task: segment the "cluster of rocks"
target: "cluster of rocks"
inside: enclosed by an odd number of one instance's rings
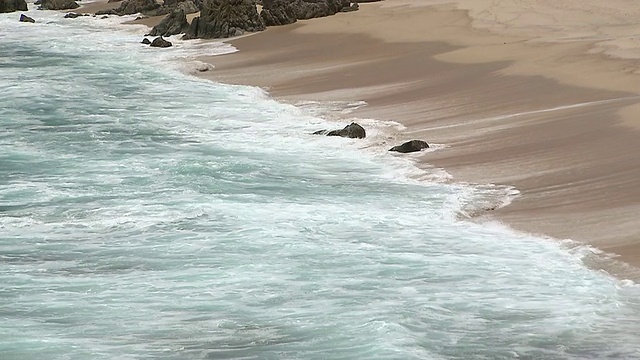
[[[358,3],[347,0],[262,0],[258,3],[262,6],[259,14],[256,5],[256,0],[205,0],[200,17],[195,18],[192,22],[184,37],[185,39],[200,38],[219,38],[237,36],[247,32],[263,31],[267,26],[291,24],[301,19],[308,19],[333,15],[339,12],[353,11],[359,8]]]
[[[72,0],[38,0],[33,4],[39,5],[38,10],[66,10],[75,9],[79,7],[79,5],[76,1]]]
[[[154,36],[169,36],[184,33],[183,39],[206,38],[224,38],[242,35],[246,32],[262,31],[268,26],[290,24],[302,19],[308,19],[333,15],[337,13],[358,10],[358,3],[378,1],[382,0],[361,0],[357,2],[349,0],[164,0],[161,5],[157,0],[123,0],[117,8],[99,11],[94,15],[128,15],[140,13],[146,16],[168,15],[162,22],[152,29],[149,35]],[[78,8],[78,3],[73,0],[38,0],[39,9],[46,10],[66,10]],[[27,6],[25,0],[0,0],[0,12],[8,12],[20,10],[27,11]],[[190,24],[185,15],[200,12],[200,16],[194,18]],[[121,0],[109,0],[109,2],[116,2]],[[261,6],[260,13],[257,5]]]
[[[200,13],[200,16],[193,19],[183,39],[206,38],[224,38],[242,35],[246,32],[255,32],[264,30],[265,26],[257,10],[256,4],[251,0],[206,0]]]
[[[79,7],[79,5],[76,1],[72,0],[38,0],[34,2],[34,5],[39,5],[38,10],[64,10],[75,9]],[[0,0],[0,13],[6,13],[18,11],[27,11],[28,9],[27,4],[25,0]]]
[[[299,20],[315,18],[333,15],[339,12],[345,12],[358,10],[359,6],[357,2],[353,3],[349,0],[323,0],[319,1],[315,0],[262,0],[263,9],[260,15],[266,26],[270,26],[290,24]]]
[[[308,19],[332,15],[341,12],[358,10],[358,3],[350,0],[166,0],[161,4],[154,0],[123,0],[117,8],[108,10],[98,11],[95,15],[126,15],[141,13],[146,16],[168,15],[163,21],[152,29],[149,35],[154,36],[170,36],[184,33],[183,39],[207,38],[224,38],[242,35],[247,32],[253,32],[262,31],[268,26],[289,24],[301,19]],[[186,15],[197,12],[201,13],[189,23]],[[369,2],[381,0],[361,0],[358,2]],[[73,1],[71,0],[45,0],[49,1]],[[261,12],[257,11],[260,4]]]
[[[0,0],[0,13],[8,13],[18,11],[27,11],[28,9],[27,4],[25,0]]]
[[[141,13],[146,16],[159,16],[169,14],[178,9],[183,10],[186,14],[193,13],[200,11],[202,7],[202,0],[166,0],[161,4],[154,0],[126,0],[121,2],[119,6],[114,9],[102,10],[95,13],[97,15],[116,15],[120,16]]]
[[[319,130],[313,133],[313,135],[338,136],[348,138],[353,138],[362,139],[366,137],[366,131],[362,126],[354,122],[341,129],[331,130]],[[392,147],[389,151],[405,153],[417,152],[430,147],[427,142],[420,140],[411,140],[397,146]]]
[[[158,47],[162,48],[171,47],[173,44],[169,41],[163,38],[162,36],[158,36],[152,41],[147,38],[144,38],[141,43],[146,45],[150,45],[152,47]]]

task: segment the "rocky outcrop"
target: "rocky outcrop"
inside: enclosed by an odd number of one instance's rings
[[[189,24],[187,20],[185,12],[181,9],[176,9],[170,14],[162,20],[159,24],[152,28],[151,32],[148,34],[151,36],[169,36],[178,34],[186,32],[189,28]]]
[[[141,42],[142,44],[149,45],[151,44],[151,42],[148,38],[144,38]]]
[[[165,15],[171,13],[177,9],[181,9],[187,14],[194,13],[200,11],[201,0],[170,0],[164,1],[162,5],[154,0],[124,0],[117,9],[102,10],[95,13],[97,15],[118,15],[120,16],[141,13],[149,17]]]
[[[254,1],[250,0],[207,0],[204,4],[200,16],[193,19],[188,30],[182,39],[207,38],[224,38],[242,35],[246,32],[253,32],[265,30],[265,26],[257,11]]]
[[[337,136],[349,138],[357,138],[361,139],[366,137],[366,132],[363,127],[356,123],[351,123],[342,129],[329,131],[325,130],[320,130],[313,133],[315,135]]]
[[[64,10],[75,9],[79,7],[79,6],[75,1],[71,0],[42,0],[41,5],[37,8],[40,10]]]
[[[119,7],[115,9],[98,11],[94,14],[98,15],[129,15],[139,13],[146,13],[160,8],[162,6],[154,0],[126,0],[121,3]]]
[[[21,15],[19,21],[22,22],[35,23],[36,21],[32,18],[26,15],[22,14]]]
[[[25,0],[0,0],[0,13],[8,13],[18,11],[27,11],[28,9],[27,5]]]
[[[351,4],[349,0],[298,0],[293,2],[296,13],[297,19],[309,19],[333,15],[341,11],[342,9],[349,8]]]
[[[297,21],[297,17],[296,13],[290,5],[290,1],[284,0],[263,0],[263,8],[260,14],[261,17],[266,26],[276,26],[290,24]]]
[[[290,24],[298,20],[322,17],[333,15],[339,12],[352,11],[359,9],[357,3],[351,4],[351,0],[262,0],[263,6],[261,17],[267,26]]]
[[[121,4],[116,10],[117,15],[127,15],[139,13],[143,13],[148,12],[161,7],[155,0],[124,0]]]
[[[163,3],[163,7],[172,10],[168,12],[170,12],[176,9],[180,9],[184,10],[186,14],[194,13],[200,11],[203,5],[202,0],[165,0]]]
[[[179,1],[172,1],[164,2],[162,6],[156,9],[144,12],[145,15],[150,16],[157,16],[169,14],[178,9],[182,10],[187,14],[194,13],[200,11],[200,9],[195,1],[189,0],[183,0]]]
[[[392,147],[389,151],[393,151],[403,153],[408,153],[421,151],[422,149],[429,148],[429,144],[424,141],[420,140],[411,140],[400,145]]]
[[[162,38],[162,36],[156,38],[151,42],[150,46],[153,47],[167,48],[172,46],[172,43]]]

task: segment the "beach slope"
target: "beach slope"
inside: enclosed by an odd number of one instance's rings
[[[414,138],[447,145],[446,149],[424,154],[420,161],[446,169],[458,181],[512,185],[522,193],[511,205],[482,214],[502,221],[519,230],[585,242],[612,253],[630,264],[640,265],[640,224],[636,218],[640,210],[640,80],[639,71],[640,45],[633,34],[640,33],[640,4],[629,1],[598,2],[577,0],[555,1],[429,1],[390,0],[361,5],[358,12],[300,22],[231,41],[240,51],[233,54],[202,59],[215,65],[215,70],[202,75],[218,81],[261,86],[278,98],[289,100],[366,101],[368,105],[356,111],[355,116],[396,121],[408,126],[404,133],[389,135],[388,146]]]

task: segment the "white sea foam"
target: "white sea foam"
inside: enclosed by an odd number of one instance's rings
[[[13,85],[37,80],[38,88],[11,86],[0,100],[0,144],[5,151],[0,156],[0,301],[0,354],[6,359],[58,359],[345,358],[414,359],[529,358],[563,359],[638,358],[639,287],[584,267],[582,258],[601,255],[587,247],[576,247],[513,231],[498,222],[482,224],[460,220],[459,211],[486,198],[499,198],[513,189],[471,186],[440,179],[437,169],[418,170],[411,156],[391,156],[387,150],[403,131],[399,124],[357,119],[372,131],[365,141],[309,135],[316,129],[337,127],[334,120],[318,116],[317,104],[299,108],[276,102],[260,89],[211,83],[182,74],[177,62],[162,68],[158,54],[187,56],[182,43],[174,53],[141,47],[137,32],[97,33],[100,23],[68,22],[43,32],[34,27],[3,36],[0,49],[14,58],[3,61],[0,78]],[[14,25],[1,15],[0,31]],[[20,93],[26,89],[33,92],[27,100]]]

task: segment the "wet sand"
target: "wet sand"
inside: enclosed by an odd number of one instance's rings
[[[591,244],[634,266],[640,266],[640,200],[640,40],[639,5],[630,0],[614,0],[604,5],[596,0],[457,0],[389,0],[361,5],[360,11],[270,28],[266,31],[228,41],[241,51],[228,55],[200,58],[216,68],[199,76],[222,82],[260,86],[275,97],[287,101],[367,101],[367,105],[348,116],[397,121],[407,129],[378,138],[379,145],[389,147],[414,138],[445,145],[446,149],[422,154],[418,165],[427,169],[433,166],[444,168],[457,181],[481,184],[490,183],[516,187],[521,193],[509,206],[470,214],[481,221],[497,219],[518,230]],[[100,2],[79,9],[84,13],[119,5]],[[158,23],[162,16],[130,22],[152,26]],[[625,269],[607,269],[619,276],[627,276]]]
[[[446,149],[423,154],[420,159],[422,166],[443,167],[456,181],[513,185],[522,193],[511,205],[481,214],[481,219],[497,219],[519,230],[587,243],[611,253],[629,264],[640,265],[640,222],[636,221],[640,208],[640,80],[634,39],[627,38],[640,29],[640,25],[620,22],[640,13],[640,4],[619,0],[596,12],[595,1],[458,1],[456,6],[443,1],[389,0],[379,3],[361,4],[361,11],[271,28],[264,32],[230,41],[240,51],[230,55],[201,58],[216,67],[202,76],[219,81],[260,86],[282,100],[365,101],[369,104],[349,116],[397,121],[407,126],[405,131],[388,134],[381,144],[389,147],[414,138],[446,145]]]

